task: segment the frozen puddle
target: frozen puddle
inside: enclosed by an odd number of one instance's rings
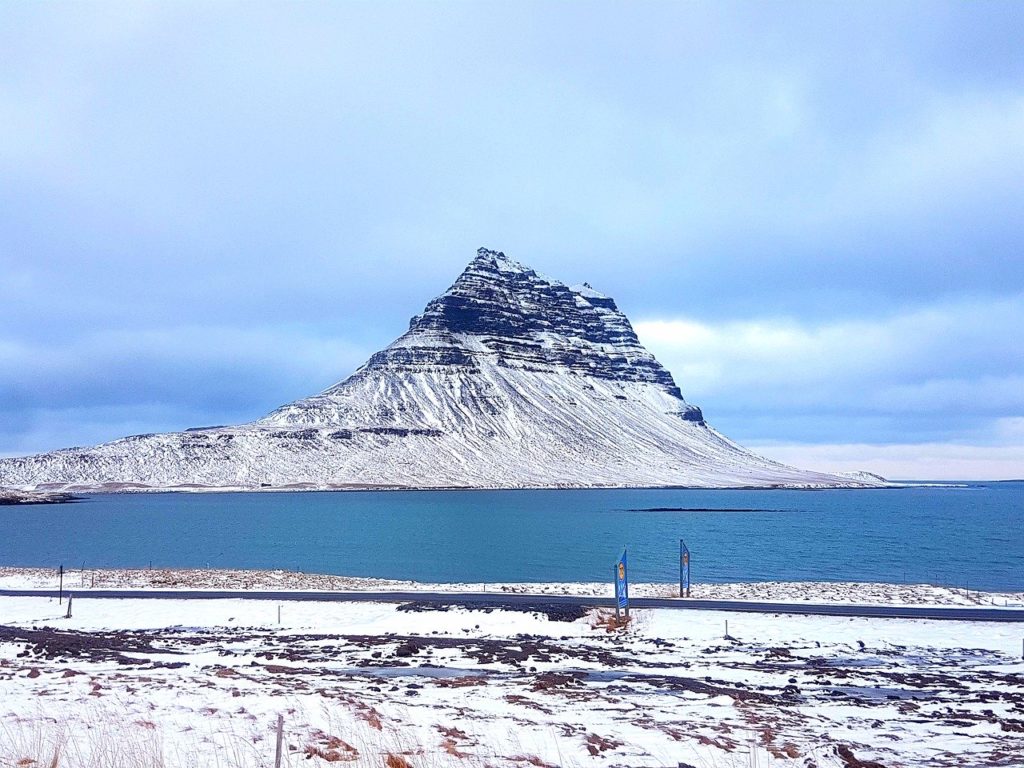
[[[364,677],[388,678],[421,677],[439,679],[473,677],[483,677],[489,673],[477,669],[423,666],[364,666],[331,670],[333,674]]]

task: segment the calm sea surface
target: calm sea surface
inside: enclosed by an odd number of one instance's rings
[[[651,490],[140,494],[96,495],[76,504],[0,508],[0,565],[88,567],[197,567],[275,569],[448,582],[515,581],[592,581],[609,579],[616,556],[628,546],[631,580],[672,582],[678,578],[678,541],[684,538],[691,551],[693,581],[834,580],[943,583],[989,590],[1024,590],[1024,483],[974,484],[967,487],[816,491],[729,491]]]

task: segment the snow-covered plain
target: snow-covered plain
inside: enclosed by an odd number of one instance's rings
[[[53,743],[63,744],[62,766],[273,766],[275,718],[285,715],[285,766],[348,762],[355,765],[426,766],[809,766],[919,766],[1019,766],[1024,764],[1024,676],[1019,626],[1009,624],[811,617],[662,610],[634,611],[629,627],[611,629],[609,612],[478,610],[370,603],[280,603],[237,600],[95,600],[81,592],[68,620],[54,598],[0,597],[0,766],[29,765],[18,760],[48,761]]]
[[[761,457],[728,440],[705,422],[700,409],[686,402],[669,372],[641,345],[628,320],[611,299],[586,286],[573,288],[543,276],[501,254],[482,249],[455,283],[411,321],[409,330],[345,380],[318,394],[283,406],[261,419],[243,425],[133,436],[89,448],[74,448],[27,457],[0,459],[0,487],[125,490],[134,488],[227,489],[271,487],[301,489],[478,487],[483,488],[669,486],[724,487],[865,487],[885,484],[872,475],[842,476],[798,470]]]
[[[63,573],[63,587],[69,591],[86,592],[90,589],[365,591],[495,592],[545,595],[610,595],[610,584],[598,582],[435,583],[272,570],[185,569],[150,569],[69,569]],[[751,582],[747,583],[693,583],[690,598],[703,599],[782,602],[841,603],[868,605],[981,606],[987,605],[1024,607],[1024,592],[992,592],[926,584],[898,584],[859,582]],[[0,566],[0,589],[57,589],[61,582],[55,569]],[[675,597],[679,593],[677,584],[631,582],[630,593],[635,597]]]

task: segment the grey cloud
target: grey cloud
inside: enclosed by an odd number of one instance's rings
[[[121,437],[125,428],[143,432],[180,430],[192,426],[243,422],[258,418],[279,405],[316,392],[349,375],[370,353],[338,339],[317,339],[296,331],[183,326],[155,331],[121,331],[87,335],[68,345],[22,345],[0,342],[0,413],[9,414],[0,430],[0,444],[5,452],[34,452]]]
[[[480,245],[496,247],[566,282],[587,281],[614,296],[630,317],[687,317],[718,328],[742,318],[791,318],[798,327],[835,327],[889,314],[902,316],[969,297],[1019,297],[1024,288],[1022,201],[1024,197],[1024,66],[1015,32],[1024,22],[1024,7],[1012,4],[905,3],[819,4],[528,4],[294,4],[253,7],[188,3],[108,4],[101,6],[6,4],[0,11],[0,335],[29,352],[0,371],[6,425],[25,420],[25,409],[65,408],[70,440],[79,418],[116,427],[145,422],[147,401],[175,404],[153,426],[265,408],[316,389],[360,357],[322,350],[292,362],[288,348],[273,366],[192,333],[143,347],[143,336],[194,328],[248,328],[312,348],[322,340],[368,352],[397,337],[412,314],[449,284]],[[992,336],[951,334],[949,358],[905,344],[883,361],[911,374],[890,377],[863,351],[854,367],[841,355],[792,363],[790,398],[821,415],[817,428],[758,421],[758,401],[784,401],[785,385],[762,385],[779,364],[730,352],[728,336],[718,357],[669,359],[686,393],[743,436],[803,434],[838,439],[852,424],[828,417],[837,399],[879,412],[879,401],[964,400],[952,382],[1012,382],[1022,369],[1020,341],[991,325]],[[916,411],[914,435],[963,434],[974,418],[1017,415],[1012,398],[990,392],[987,409]],[[712,388],[687,388],[690,372],[716,362],[730,371]],[[857,422],[858,434],[888,440],[898,428],[887,420]],[[122,346],[118,333],[140,334]]]

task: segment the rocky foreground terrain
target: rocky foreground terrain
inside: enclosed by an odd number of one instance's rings
[[[634,611],[629,625],[617,628],[611,613],[537,604],[524,612],[498,608],[436,610],[420,604],[275,603],[231,600],[103,600],[76,597],[70,620],[55,599],[0,597],[0,766],[50,765],[55,753],[65,768],[105,765],[232,768],[273,765],[277,719],[283,716],[283,765],[432,766],[631,766],[855,768],[1019,766],[1024,749],[1024,671],[1017,625],[767,615],[668,610]]]

